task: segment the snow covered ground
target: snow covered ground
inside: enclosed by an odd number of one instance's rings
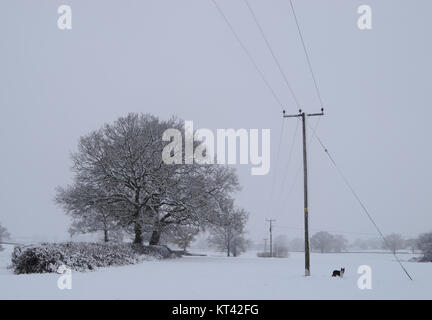
[[[10,261],[10,255],[12,248],[8,247],[5,251],[0,252],[0,299],[432,299],[432,263],[422,263],[406,262],[412,255],[405,254],[400,257],[415,280],[410,282],[402,271],[392,255],[367,253],[353,254],[312,254],[311,258],[312,276],[307,278],[303,277],[303,253],[291,253],[290,258],[257,258],[253,252],[237,258],[227,258],[217,253],[206,257],[187,257],[171,260],[143,262],[137,265],[107,268],[85,273],[73,272],[72,277],[72,290],[60,290],[57,286],[58,274],[15,275],[6,268]],[[361,265],[369,265],[372,269],[372,290],[360,290],[357,285],[358,278],[357,269]],[[343,279],[330,277],[332,270],[346,267],[346,273]]]

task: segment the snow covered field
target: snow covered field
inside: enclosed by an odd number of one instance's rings
[[[303,277],[303,253],[291,253],[290,257],[285,259],[256,258],[254,251],[237,258],[227,258],[217,254],[205,257],[187,257],[171,260],[144,262],[138,265],[108,268],[86,273],[72,273],[72,290],[60,290],[57,286],[58,274],[15,275],[6,268],[10,261],[11,246],[0,254],[0,299],[432,299],[432,263],[423,263],[405,262],[413,256],[406,254],[399,256],[414,279],[411,283],[391,255],[367,253],[355,254],[312,254],[311,258],[312,276],[308,278]],[[360,290],[357,285],[358,278],[357,269],[361,265],[369,265],[372,269],[372,290]],[[332,270],[345,266],[346,272],[344,279],[330,277]]]

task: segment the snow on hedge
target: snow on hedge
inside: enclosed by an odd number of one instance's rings
[[[65,265],[75,271],[80,271],[93,270],[100,267],[117,266],[133,264],[146,260],[168,258],[173,257],[172,253],[167,247],[157,246],[135,246],[130,244],[98,243],[77,243],[70,242],[66,243],[45,243],[36,245],[22,246],[15,247],[12,256],[12,267],[15,274],[42,273],[55,273],[61,265]]]

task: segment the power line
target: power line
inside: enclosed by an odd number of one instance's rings
[[[317,94],[320,104],[321,108],[324,108],[321,96],[317,83],[315,75],[312,66],[309,56],[302,33],[300,27],[295,10],[293,5],[292,0],[290,0],[290,4],[293,14],[296,24],[297,28],[301,41],[306,58],[313,80]]]
[[[291,196],[294,190],[297,183],[297,180],[302,170],[302,166],[300,163],[300,166],[299,166],[290,188],[288,190],[287,197],[286,195],[285,200],[283,203],[284,207],[285,205]],[[313,141],[313,138],[316,134],[316,130],[317,130],[320,123],[321,117],[319,117],[313,129],[313,134],[309,137],[307,145],[307,149],[309,149],[310,146]],[[284,186],[282,186],[281,191],[284,189]],[[280,193],[280,196],[282,196],[282,193]]]
[[[301,106],[300,105],[298,100],[289,82],[285,73],[282,68],[280,63],[271,46],[269,41],[266,36],[262,27],[257,17],[248,0],[244,0],[244,1],[250,12],[254,20],[254,21],[258,28],[262,37],[265,42],[268,49],[272,56],[274,61],[277,66],[279,71],[283,77],[284,81],[288,88],[290,92],[297,107]]]
[[[368,217],[383,240],[386,246],[389,247],[386,239],[384,235],[361,199],[339,167],[332,156],[329,152],[327,148],[319,137],[315,135],[318,141],[326,154],[335,168],[346,185],[361,207]],[[412,278],[401,262],[394,251],[393,254],[398,263],[410,280],[414,280]]]
[[[270,84],[267,80],[264,74],[258,66],[253,57],[249,51],[246,46],[241,40],[239,36],[232,25],[220,6],[217,4],[216,0],[212,0],[213,3],[233,34],[235,38],[249,59],[267,87],[270,91],[274,98],[281,107],[284,108],[284,106],[280,100]],[[265,41],[269,50],[272,55],[274,60],[278,67],[293,97],[293,98],[297,105],[299,104],[296,95],[295,95],[283,70],[262,29],[253,10],[249,4],[246,0],[246,4],[251,12],[257,25],[260,30],[261,34]],[[284,124],[282,126],[277,154],[277,161],[279,160],[280,150],[282,139]],[[271,197],[276,183],[276,173],[273,180]],[[276,167],[277,168],[278,162],[277,162]]]
[[[241,40],[227,17],[217,3],[216,0],[212,0],[213,3],[240,45],[267,87],[278,104],[283,108],[284,106],[267,80],[255,61],[247,48]],[[313,137],[316,137],[323,149],[345,183],[382,238],[385,244],[388,244],[383,234],[366,207],[359,197],[343,173],[340,169],[320,138],[316,134],[316,126],[313,130]],[[305,43],[294,7],[292,1],[290,0],[290,4],[293,14],[299,35],[303,48],[308,65],[314,83],[315,89],[321,106],[323,109],[323,103],[320,92],[312,65]],[[291,93],[295,102],[299,105],[298,101],[286,76],[282,69],[280,64],[270,45],[254,12],[247,0],[244,0],[251,13],[269,50]],[[393,254],[395,258],[410,280],[412,280],[412,278],[395,253]],[[272,228],[271,225],[272,220],[270,220],[270,233]],[[317,123],[318,126],[319,121]]]
[[[244,0],[245,3],[249,10],[254,21],[257,26],[264,41],[280,73],[296,104],[298,106],[300,105],[298,100],[280,63],[261,25],[258,18],[248,0]],[[282,188],[285,183],[288,173],[288,168],[291,162],[292,155],[295,137],[297,136],[298,122],[297,124],[292,142],[290,148],[289,146],[288,166],[283,177]],[[273,195],[274,187],[276,183],[276,174],[272,186],[271,192]],[[280,143],[279,142],[278,152],[279,156]],[[277,170],[277,165],[276,168]]]
[[[275,170],[273,170],[273,181],[271,189],[270,197],[273,197],[274,188],[276,183],[276,177],[277,179],[276,171],[278,167],[280,152],[282,141],[285,125],[285,122],[282,118],[282,123],[281,127],[279,140],[276,157],[276,161]]]
[[[288,175],[290,166],[291,165],[294,147],[298,131],[299,125],[299,120],[296,124],[296,125],[293,137],[290,144],[288,159],[283,176],[281,185],[278,195],[276,199],[279,200],[282,194]]]
[[[278,104],[280,105],[283,110],[284,106],[273,89],[270,84],[267,80],[264,74],[258,66],[253,57],[245,45],[241,40],[234,28],[227,17],[224,13],[221,7],[217,4],[216,0],[211,0],[215,6],[225,22],[228,26],[231,31],[239,44],[251,62],[265,84]]]

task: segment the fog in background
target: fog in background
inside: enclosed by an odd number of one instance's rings
[[[72,183],[70,152],[75,150],[78,138],[130,112],[151,113],[165,119],[175,115],[186,120],[193,120],[196,128],[270,128],[272,133],[271,173],[266,176],[251,176],[249,165],[237,166],[243,190],[237,195],[237,203],[250,211],[249,237],[258,242],[267,235],[266,218],[275,218],[275,233],[294,237],[302,235],[303,209],[300,130],[293,149],[292,161],[288,167],[289,148],[296,125],[296,119],[286,119],[279,160],[276,159],[282,122],[281,107],[277,104],[210,0],[82,1],[0,1],[0,171],[0,221],[15,238],[68,239],[69,218],[53,202],[56,186]],[[409,237],[432,229],[431,203],[432,157],[430,138],[432,133],[430,100],[432,63],[431,19],[432,1],[412,1],[296,0],[294,4],[325,106],[326,115],[321,119],[317,132],[382,229],[384,233],[398,232]],[[317,141],[313,140],[309,147],[310,215],[311,232],[325,230],[374,234],[375,230],[332,166]],[[288,0],[249,0],[304,110],[316,113],[320,108]],[[220,0],[218,2],[290,113],[298,110],[275,65],[244,2]],[[357,6],[368,3],[373,9],[373,30],[361,31],[357,28]],[[57,28],[57,7],[68,3],[72,8],[72,31],[62,31]],[[317,119],[310,119],[312,127]]]

